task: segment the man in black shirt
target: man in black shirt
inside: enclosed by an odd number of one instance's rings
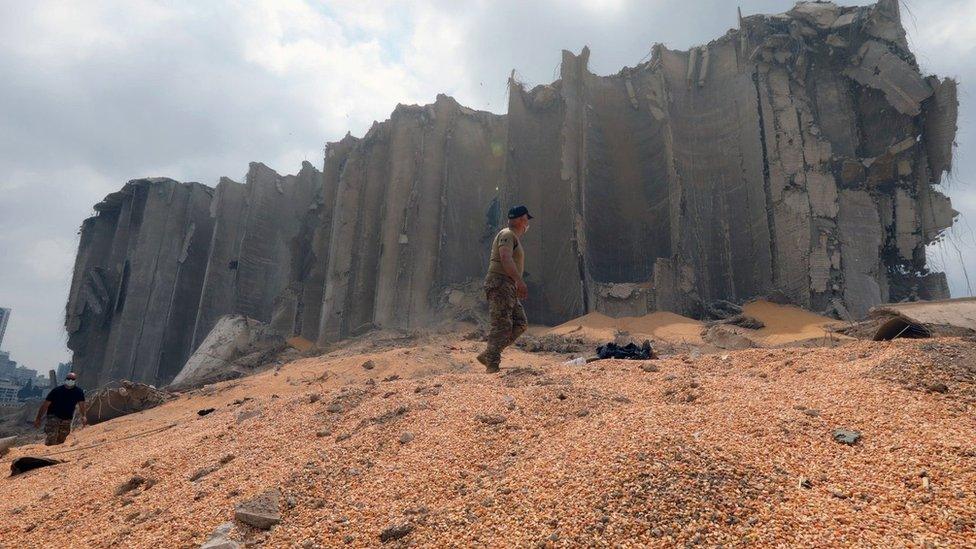
[[[87,424],[84,390],[76,386],[76,374],[72,372],[67,375],[65,383],[51,390],[38,411],[34,424],[35,428],[39,428],[41,424],[41,418],[47,415],[44,430],[46,434],[45,445],[57,445],[63,443],[71,430],[71,424],[76,406],[80,414],[82,426]]]

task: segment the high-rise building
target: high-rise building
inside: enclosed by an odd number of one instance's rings
[[[11,309],[5,308],[0,307],[0,349],[2,349],[2,344],[5,332],[11,313]]]

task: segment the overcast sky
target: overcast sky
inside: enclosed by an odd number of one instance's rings
[[[156,175],[214,185],[222,174],[241,181],[249,161],[261,161],[282,173],[295,173],[304,159],[320,166],[324,142],[340,139],[348,130],[360,137],[374,120],[385,120],[397,103],[430,103],[438,93],[447,93],[469,107],[505,113],[506,80],[513,67],[527,84],[548,83],[557,76],[561,49],[592,48],[590,70],[605,75],[646,59],[655,41],[681,49],[717,38],[736,25],[736,2],[721,0],[414,1],[385,3],[366,0],[86,1],[0,0],[0,305],[14,309],[3,347],[20,363],[43,372],[68,358],[62,322],[80,224],[98,200],[133,178]],[[960,78],[962,103],[955,174],[946,191],[963,215],[948,244],[930,252],[931,264],[948,270],[954,296],[971,295],[962,266],[976,274],[971,224],[976,224],[976,195],[972,183],[976,126],[969,83],[976,82],[976,0],[912,0],[904,3],[911,43],[925,72]],[[742,0],[743,14],[783,12],[793,5],[789,0]]]

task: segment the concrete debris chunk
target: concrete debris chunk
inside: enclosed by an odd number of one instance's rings
[[[271,361],[276,353],[284,348],[284,340],[272,332],[269,326],[261,322],[241,316],[226,316],[219,319],[214,327],[169,386],[169,390],[183,390],[233,378],[246,374]]]
[[[878,0],[877,4],[874,9],[862,13],[863,23],[863,31],[868,34],[891,44],[904,51],[908,49],[907,36],[901,21],[900,0]]]
[[[703,305],[705,317],[718,320],[727,319],[742,315],[742,308],[738,305],[725,300],[719,299]]]
[[[397,540],[407,536],[415,529],[414,525],[410,523],[402,523],[400,524],[392,525],[386,528],[381,532],[379,537],[381,542],[385,543],[391,541]]]
[[[871,309],[868,316],[878,324],[873,339],[877,341],[889,340],[897,338],[968,337],[976,335],[976,298],[958,298],[956,299],[884,304]]]
[[[9,449],[15,445],[17,438],[16,436],[11,436],[9,437],[0,438],[0,457],[2,457],[8,453]]]
[[[200,546],[200,549],[239,549],[243,547],[239,542],[225,538],[212,538]]]
[[[281,521],[280,508],[281,492],[275,488],[237,505],[235,509],[235,518],[239,521],[258,529],[269,530]]]
[[[160,405],[172,398],[172,395],[147,384],[123,380],[102,388],[95,392],[88,398],[87,415],[88,423],[92,425],[129,414],[146,410]]]
[[[507,419],[504,415],[496,414],[483,414],[476,416],[477,420],[487,425],[499,425],[505,422]]]
[[[254,409],[252,410],[246,410],[238,413],[235,422],[238,423],[242,423],[248,420],[253,418],[260,417],[264,412],[260,409]]]
[[[845,49],[849,47],[849,42],[838,34],[830,34],[826,40],[826,44],[833,47],[841,49]]]
[[[844,70],[844,74],[861,84],[882,91],[890,104],[903,114],[915,116],[921,112],[921,102],[933,94],[931,87],[916,69],[898,56],[891,52],[889,48],[882,43],[875,40],[868,40],[861,48],[853,60],[853,65]]]
[[[834,429],[832,436],[836,442],[847,445],[855,445],[861,438],[861,433],[855,430],[853,430],[844,428]]]
[[[833,26],[838,18],[838,6],[831,2],[799,2],[788,14],[799,18],[809,22],[822,29],[827,29]]]
[[[838,16],[831,25],[831,29],[836,30],[843,29],[849,27],[855,20],[858,14],[855,10]]]
[[[238,542],[229,538],[230,533],[233,529],[233,523],[229,522],[217,527],[206,542],[200,546],[200,549],[239,549],[243,546]]]
[[[957,131],[958,107],[958,84],[953,80],[948,78],[941,80],[936,77],[929,77],[928,81],[934,90],[932,99],[923,104],[924,112],[924,140],[931,174],[930,181],[933,185],[941,182],[943,174],[951,170],[952,164],[953,150]]]
[[[190,482],[195,482],[212,473],[219,469],[219,466],[214,465],[203,467],[194,472],[189,478]]]
[[[120,496],[135,490],[147,482],[145,478],[139,475],[134,475],[128,480],[117,487],[115,491],[115,496]]]

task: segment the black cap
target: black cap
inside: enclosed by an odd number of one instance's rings
[[[519,205],[514,207],[509,210],[508,215],[508,219],[515,219],[520,217],[527,214],[529,220],[534,218],[528,211],[527,207],[523,205]]]

